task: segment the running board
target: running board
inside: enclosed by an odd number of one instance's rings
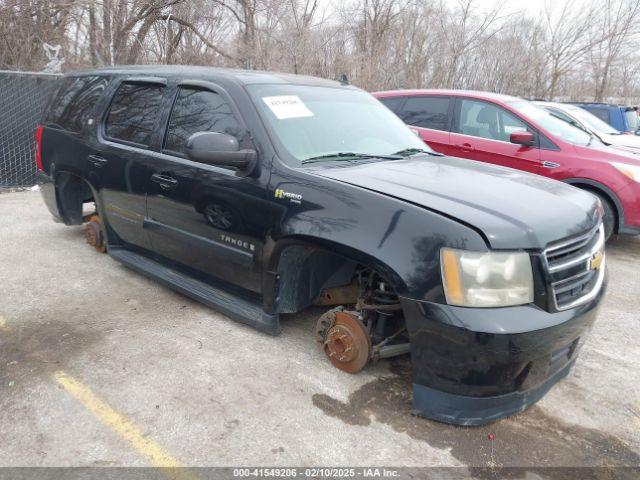
[[[145,256],[125,249],[111,247],[107,250],[110,256],[131,268],[189,297],[215,309],[235,320],[253,327],[272,335],[276,335],[280,333],[279,319],[277,314],[268,314],[264,312],[260,304],[237,296],[186,275]]]

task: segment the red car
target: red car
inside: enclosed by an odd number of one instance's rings
[[[628,234],[640,234],[640,161],[633,156],[606,146],[589,134],[562,121],[530,102],[519,98],[484,92],[449,90],[396,90],[372,94],[418,133],[423,141],[435,150],[446,155],[501,165],[542,175],[571,184],[594,193],[601,199],[605,212],[605,226],[607,238],[613,233]]]

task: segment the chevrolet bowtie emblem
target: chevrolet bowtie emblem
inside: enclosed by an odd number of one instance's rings
[[[601,267],[604,257],[604,253],[601,251],[597,251],[599,252],[594,253],[590,259],[589,264],[589,270],[597,270]]]

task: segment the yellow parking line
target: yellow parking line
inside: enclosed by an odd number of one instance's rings
[[[7,328],[6,326],[6,322],[5,318],[1,315],[0,316],[0,330],[3,330]]]
[[[89,387],[62,371],[56,371],[53,375],[54,379],[69,393],[79,401],[91,413],[106,426],[130,443],[139,453],[148,458],[153,465],[160,468],[176,469],[184,466],[153,440],[145,436],[141,430],[132,422],[115,410],[93,393]],[[195,478],[191,473],[185,470],[179,471],[170,471],[164,472],[171,478],[186,480]]]

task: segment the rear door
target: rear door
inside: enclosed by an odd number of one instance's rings
[[[109,82],[109,78],[104,76],[81,76],[79,77],[66,77],[60,80],[60,87],[45,115],[43,122],[46,126],[44,148],[45,168],[48,172],[50,164],[54,163],[56,168],[71,172],[83,178],[87,172],[87,158],[92,152],[88,144],[91,134],[95,129],[93,116],[96,106],[100,101]]]
[[[450,131],[452,115],[452,101],[451,97],[445,96],[413,96],[408,97],[398,112],[399,117],[415,131],[423,141],[436,151],[446,155],[450,154]]]
[[[160,117],[163,99],[167,89],[164,79],[146,78],[123,80],[114,85],[115,92],[100,125],[96,139],[87,158],[88,166],[88,177],[98,191],[100,204],[106,217],[106,223],[126,245],[149,249],[151,244],[142,227],[146,209],[146,183],[150,161],[159,141]]]
[[[519,117],[496,104],[480,100],[464,98],[458,98],[455,106],[454,125],[451,135],[451,155],[463,158],[491,163],[534,173],[540,173],[540,150],[537,144],[531,147],[510,143],[510,134],[517,131],[531,131],[538,138],[537,132]]]
[[[181,82],[177,87],[162,146],[162,153],[155,158],[147,182],[147,218],[145,222],[155,252],[180,265],[204,275],[217,278],[255,292],[260,292],[261,280],[259,261],[267,230],[272,222],[268,213],[270,209],[263,178],[237,176],[233,170],[188,160],[186,153],[186,141],[193,133],[209,131],[229,134],[237,137],[242,148],[254,148],[244,123],[228,94],[218,86],[205,81]]]

